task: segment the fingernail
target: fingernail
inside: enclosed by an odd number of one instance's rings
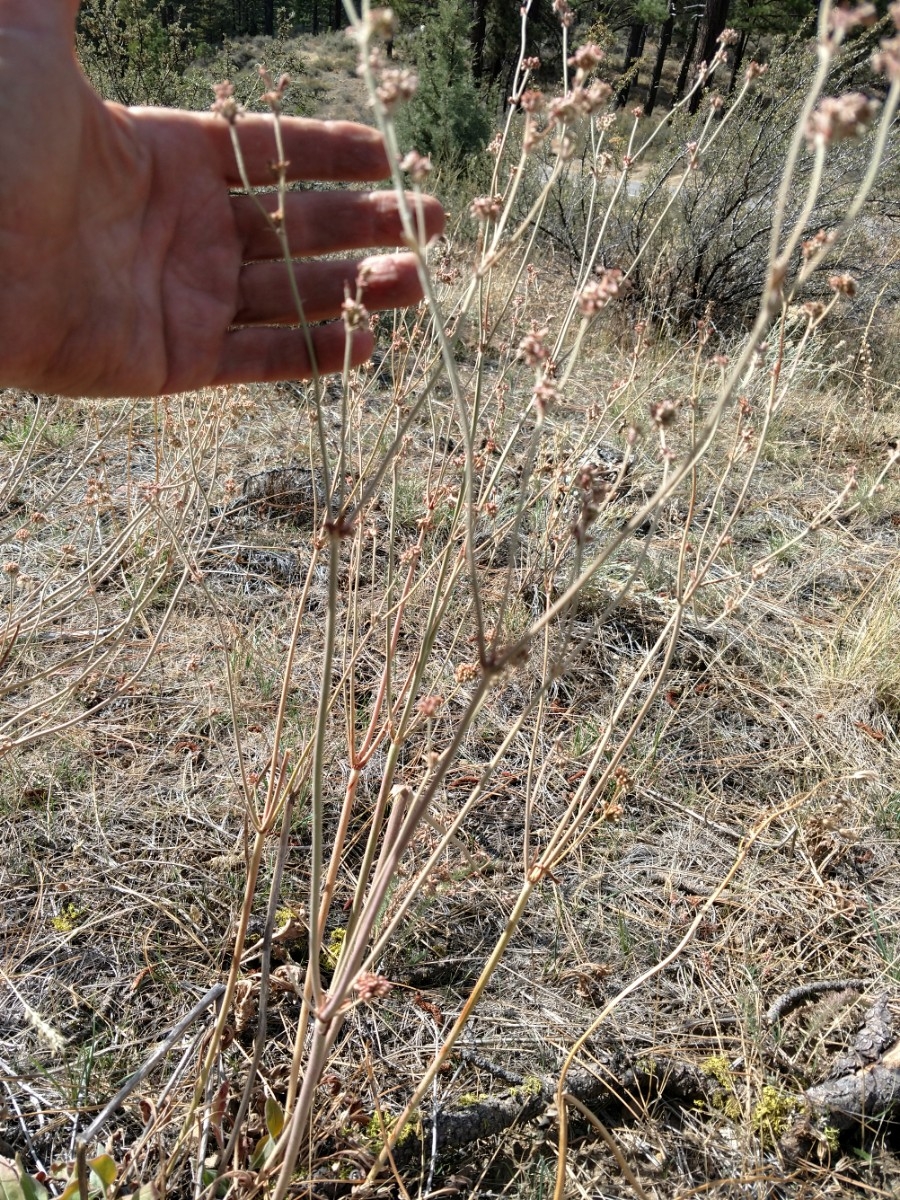
[[[357,273],[357,285],[364,288],[377,284],[395,283],[398,277],[398,264],[395,256],[377,256],[363,260],[359,265]]]

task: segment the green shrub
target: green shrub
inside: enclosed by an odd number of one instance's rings
[[[81,64],[91,82],[105,98],[127,105],[172,105],[178,101],[180,77],[194,56],[189,27],[184,23],[180,9],[172,19],[166,19],[162,0],[84,0],[79,16],[77,46]]]
[[[463,0],[440,0],[436,13],[426,23],[423,31],[410,39],[409,50],[419,75],[419,86],[415,98],[399,115],[397,123],[401,145],[406,149],[413,148],[431,157],[436,165],[457,169],[469,158],[483,150],[492,134],[490,106],[474,82],[472,76],[468,23],[471,13]]]
[[[772,216],[788,146],[804,99],[795,81],[810,77],[815,47],[800,38],[770,61],[768,72],[731,115],[728,102],[711,118],[716,140],[691,169],[688,145],[697,141],[710,113],[705,101],[696,117],[684,112],[675,115],[647,175],[628,178],[627,193],[618,198],[600,252],[605,265],[630,270],[634,295],[644,309],[676,327],[701,316],[711,304],[714,319],[720,327],[739,326],[753,308],[765,281]],[[582,257],[588,223],[598,217],[591,209],[593,176],[577,156],[569,162],[550,198],[541,223],[541,235],[574,263]],[[858,142],[844,142],[830,149],[819,199],[807,223],[805,237],[837,225],[863,175],[871,148],[871,138]],[[880,183],[868,202],[867,238],[877,242],[884,239],[899,162],[896,144],[888,145]],[[871,49],[868,37],[848,47],[828,90],[833,95],[871,82],[866,66]],[[601,199],[605,207],[621,174],[623,151],[634,119],[620,117],[605,137],[610,156]],[[803,149],[787,204],[788,224],[800,215],[814,157]],[[520,211],[526,212],[553,165],[547,151],[530,160],[531,183],[520,199]],[[873,262],[841,258],[840,269],[865,271],[871,291]],[[839,268],[831,257],[821,270],[823,279]],[[638,147],[646,135],[641,121],[634,144]],[[890,255],[881,252],[874,261],[886,262]]]

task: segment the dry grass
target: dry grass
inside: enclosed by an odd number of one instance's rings
[[[537,895],[484,999],[464,1044],[483,1064],[459,1060],[433,1093],[444,1108],[509,1087],[503,1075],[552,1077],[574,1034],[589,1025],[601,1003],[667,953],[734,858],[739,842],[761,817],[782,809],[675,964],[623,1004],[583,1056],[693,1063],[740,1060],[729,1076],[729,1109],[680,1107],[666,1096],[632,1094],[611,1110],[614,1136],[647,1188],[687,1190],[712,1179],[780,1178],[840,1195],[854,1181],[889,1192],[894,1171],[888,1130],[801,1164],[787,1164],[752,1122],[766,1085],[790,1095],[824,1076],[841,1035],[838,1014],[817,1007],[774,1040],[762,1017],[773,996],[813,979],[859,976],[894,994],[898,949],[897,851],[900,828],[895,637],[898,494],[891,481],[847,521],[835,521],[784,555],[777,547],[826,505],[851,465],[862,478],[884,465],[880,434],[896,426],[897,390],[887,387],[870,406],[852,382],[819,395],[800,390],[786,407],[757,491],[735,528],[730,558],[688,621],[666,688],[630,749],[606,815]],[[251,474],[307,458],[309,429],[291,391],[257,390],[173,400],[163,422],[149,403],[121,409],[57,402],[44,429],[35,430],[31,397],[4,395],[6,471],[27,446],[4,516],[5,555],[22,568],[9,582],[8,613],[38,613],[20,626],[4,666],[6,737],[25,742],[5,758],[3,944],[3,1059],[9,1105],[3,1139],[46,1165],[72,1155],[76,1134],[165,1031],[222,971],[241,897],[246,816],[238,770],[265,772],[287,633],[311,542],[301,514],[209,516]],[[355,1009],[335,1054],[334,1153],[345,1168],[366,1161],[372,1134],[346,1123],[346,1109],[396,1111],[479,969],[518,892],[526,812],[534,846],[550,834],[587,763],[617,685],[630,676],[667,615],[668,519],[664,513],[630,601],[610,620],[598,623],[586,601],[575,622],[584,642],[571,671],[549,695],[540,728],[524,725],[460,837],[397,935],[381,967],[400,986],[376,1008]],[[473,726],[431,817],[446,826],[492,753],[528,688],[527,671],[498,687]],[[464,1186],[531,1196],[549,1149],[541,1134],[524,1132],[478,1154],[487,1176]],[[428,485],[448,463],[429,420],[417,428],[401,482],[408,512],[394,538],[411,543]],[[286,742],[299,744],[315,718],[317,611],[313,603],[292,678]],[[287,991],[274,997],[262,1076],[269,1089],[285,1069],[297,1000]],[[574,403],[558,421],[546,474],[551,495],[564,491],[573,447],[585,441]],[[280,905],[305,917],[307,831],[295,818]],[[627,1195],[589,1135],[577,1134],[572,1172],[587,1187]],[[371,432],[390,410],[391,391],[378,376],[367,379],[356,415]],[[599,344],[571,392],[588,400],[616,359]],[[770,571],[729,615],[720,613],[760,556],[774,554]],[[147,561],[166,563],[135,612],[135,581]],[[631,383],[641,402],[659,372],[648,352]],[[382,581],[359,569],[355,603],[373,603]],[[378,757],[362,776],[360,802],[371,805],[380,774]],[[437,840],[427,825],[410,851],[408,871]],[[815,436],[810,413],[827,406],[832,436]],[[118,1126],[129,1143],[143,1121],[134,1105]],[[304,952],[290,942],[276,953],[283,974]],[[55,1052],[29,1009],[66,1040]],[[116,627],[115,655],[104,661],[101,630]],[[444,649],[447,662],[467,655],[458,634]],[[207,429],[189,472],[182,450]],[[359,703],[365,705],[365,657],[355,666]],[[240,1077],[243,1034],[238,1029],[230,1069]],[[223,680],[226,656],[233,676],[236,721]],[[57,616],[50,590],[75,597]],[[127,529],[111,567],[104,551]],[[609,518],[618,523],[633,502],[626,496]],[[519,605],[530,605],[525,563]],[[328,775],[340,782],[338,746]],[[181,1046],[157,1078],[172,1074]],[[136,682],[128,678],[154,647]],[[89,598],[77,581],[95,579]]]

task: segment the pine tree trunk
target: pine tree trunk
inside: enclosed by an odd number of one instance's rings
[[[631,87],[636,79],[636,71],[633,78],[629,76],[632,66],[640,56],[641,45],[645,30],[645,23],[635,23],[630,26],[629,35],[622,71],[625,80],[617,96],[617,106],[622,108],[626,104]]]
[[[312,0],[311,13],[311,31],[313,36],[317,36],[319,32],[319,0]]]
[[[470,34],[472,53],[472,75],[476,82],[480,82],[484,74],[484,53],[487,24],[487,0],[474,0],[473,13],[473,20]]]
[[[338,30],[342,28],[343,22],[343,7],[342,0],[334,0],[334,4],[332,20],[332,28]]]
[[[263,8],[264,14],[264,33],[269,36],[274,36],[275,32],[275,15],[274,6],[275,0],[264,0],[264,4]]]
[[[673,99],[677,103],[683,96],[695,50],[698,36],[700,20],[699,16],[694,16],[684,53]]]
[[[655,105],[665,61],[671,41],[675,22],[674,6],[670,5],[669,15],[660,28],[659,40],[656,59],[654,64],[649,91],[645,105],[645,114],[650,115]]]
[[[749,38],[749,31],[743,30],[740,34],[739,40],[733,49],[734,59],[729,83],[728,94],[731,95],[735,89],[741,69]]]
[[[703,35],[700,56],[700,62],[710,63],[718,48],[718,38],[726,26],[729,4],[729,0],[706,0],[703,25]],[[703,87],[697,89],[690,102],[689,111],[693,114],[698,110],[704,93],[711,80]]]

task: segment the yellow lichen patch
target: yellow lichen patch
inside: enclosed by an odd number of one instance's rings
[[[323,947],[320,956],[320,962],[323,968],[332,970],[336,967],[346,935],[346,929],[342,927],[337,927],[331,932],[327,946]]]
[[[825,1143],[831,1153],[835,1154],[839,1152],[840,1148],[840,1130],[834,1126],[826,1125],[823,1131],[823,1135]]]
[[[761,1096],[751,1115],[751,1128],[764,1140],[774,1141],[784,1133],[788,1126],[790,1119],[800,1106],[798,1099],[783,1092],[771,1085],[765,1085],[762,1090]]]
[[[384,1145],[385,1137],[391,1135],[397,1119],[387,1114],[374,1113],[363,1133],[364,1139],[373,1153],[380,1153]],[[398,1133],[394,1142],[394,1146],[400,1146],[411,1137],[421,1135],[421,1123],[418,1113],[414,1113],[410,1120],[405,1123]]]
[[[82,910],[78,909],[76,905],[71,902],[67,902],[63,907],[60,913],[51,919],[50,923],[54,930],[60,933],[69,933],[75,928],[82,914]]]
[[[717,1081],[723,1088],[733,1089],[734,1079],[727,1057],[720,1055],[715,1055],[707,1058],[699,1065],[702,1072]]]
[[[726,1057],[714,1054],[701,1063],[701,1070],[720,1085],[721,1090],[714,1093],[709,1101],[710,1108],[734,1122],[740,1121],[742,1114],[741,1105],[735,1093],[734,1077]]]
[[[517,1098],[524,1101],[541,1094],[543,1087],[542,1081],[537,1076],[525,1076],[522,1084],[509,1088],[509,1095],[513,1098]]]

